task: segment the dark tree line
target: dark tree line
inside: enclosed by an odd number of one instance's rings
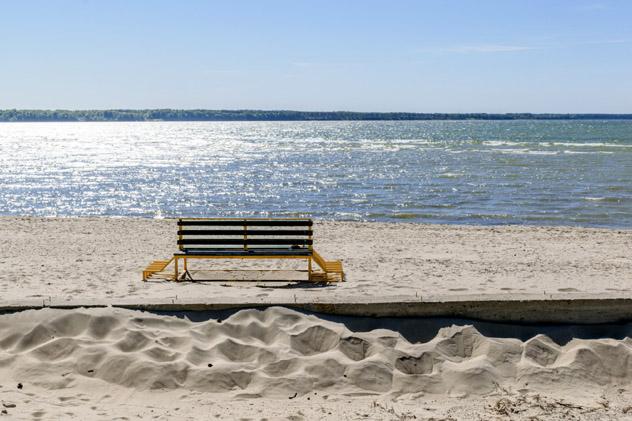
[[[521,119],[534,120],[571,120],[610,119],[615,120],[632,119],[632,114],[543,114],[521,113],[496,114],[478,113],[405,113],[401,112],[391,113],[334,111],[330,112],[297,111],[281,110],[277,111],[257,110],[207,110],[199,109],[189,110],[167,109],[149,109],[139,110],[123,109],[101,110],[24,110],[9,109],[0,111],[0,122],[47,122],[108,121],[311,121],[362,120],[517,120]]]

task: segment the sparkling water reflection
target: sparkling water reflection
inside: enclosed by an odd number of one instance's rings
[[[0,123],[0,215],[78,216],[93,215],[160,217],[178,216],[307,214],[322,218],[485,224],[539,224],[632,227],[632,121],[429,121],[423,122],[153,122],[125,123]]]

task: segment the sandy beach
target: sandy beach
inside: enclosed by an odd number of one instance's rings
[[[141,281],[141,271],[150,261],[171,257],[176,249],[176,224],[174,220],[115,218],[20,218],[2,217],[0,221],[0,239],[2,243],[0,258],[0,295],[2,302],[53,300],[59,302],[72,300],[131,301],[206,299],[245,300],[264,303],[280,302],[375,299],[394,300],[453,296],[500,295],[507,298],[523,295],[546,296],[550,294],[601,294],[622,297],[632,296],[632,260],[629,255],[632,245],[632,231],[588,228],[510,226],[489,227],[475,226],[345,222],[317,222],[315,226],[315,249],[327,259],[342,259],[348,282],[324,288],[281,288],[288,283],[235,282],[229,284],[222,282],[177,283],[161,280]],[[192,263],[192,269],[202,271],[198,276],[205,278],[207,269],[305,269],[305,264],[251,260],[232,262],[218,260]],[[277,274],[249,272],[246,279],[254,280]],[[288,279],[304,279],[306,274],[294,272]]]
[[[576,339],[560,344],[541,334],[525,340],[487,336],[468,325],[443,327],[432,340],[412,344],[395,330],[353,331],[342,324],[280,307],[237,311],[225,320],[211,319],[196,322],[183,318],[118,308],[30,310],[0,314],[0,411],[11,419],[227,419],[434,419],[632,419],[629,397],[632,380],[632,342],[628,339]],[[149,261],[170,256],[175,249],[175,221],[121,218],[23,218],[0,218],[0,294],[2,303],[93,301],[103,303],[199,299],[248,300],[263,303],[285,300],[345,301],[376,297],[384,301],[425,297],[502,295],[510,300],[521,294],[612,295],[631,296],[632,262],[626,254],[632,244],[632,231],[557,227],[485,227],[319,221],[315,227],[315,247],[324,257],[343,260],[348,282],[317,288],[281,280],[305,276],[300,264],[256,261],[199,263],[193,274],[209,277],[209,269],[245,268],[247,282],[174,282],[158,279],[141,282],[141,271]],[[285,272],[259,273],[253,269],[281,267]],[[269,276],[281,277],[271,284],[260,280]]]

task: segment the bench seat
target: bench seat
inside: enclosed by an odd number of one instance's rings
[[[250,256],[308,256],[312,255],[312,250],[304,248],[295,249],[289,248],[261,248],[244,250],[244,249],[190,249],[174,254],[177,256],[190,256],[194,255],[201,256],[241,256],[245,257]]]

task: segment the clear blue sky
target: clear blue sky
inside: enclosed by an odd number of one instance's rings
[[[6,0],[0,6],[0,108],[210,108],[446,112],[581,112],[632,113],[632,1],[596,0],[554,1],[513,0],[413,1],[329,0],[124,1]]]

